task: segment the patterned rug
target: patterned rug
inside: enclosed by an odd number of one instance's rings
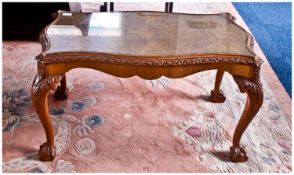
[[[3,42],[3,84],[2,101],[3,163],[2,168],[4,172],[287,172],[291,172],[291,123],[283,113],[271,90],[263,79],[264,95],[264,102],[259,112],[245,132],[240,142],[246,149],[249,161],[245,163],[231,163],[228,158],[228,150],[231,145],[233,132],[245,104],[246,95],[240,93],[232,78],[229,74],[225,74],[222,87],[227,99],[223,104],[215,104],[208,101],[209,94],[214,85],[215,71],[203,72],[180,79],[170,79],[163,77],[156,80],[144,80],[138,77],[122,79],[98,71],[87,69],[76,69],[67,73],[69,91],[69,99],[65,101],[55,101],[50,94],[49,99],[49,108],[52,116],[55,132],[55,139],[57,150],[57,158],[52,162],[41,162],[36,159],[39,145],[45,141],[44,131],[32,105],[30,90],[32,82],[36,72],[36,62],[33,57],[40,52],[41,48],[38,43],[30,42]]]

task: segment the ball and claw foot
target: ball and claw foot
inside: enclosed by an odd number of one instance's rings
[[[233,145],[230,149],[230,157],[232,161],[233,162],[237,163],[238,162],[246,162],[248,160],[248,156],[247,158],[246,153],[243,148],[239,147],[235,147]]]
[[[43,143],[41,146],[40,144],[39,155],[39,160],[44,162],[49,161],[53,161],[56,155],[56,147],[53,145],[51,146],[46,143],[48,142]]]
[[[213,90],[211,92],[210,101],[214,103],[223,103],[226,99],[226,98],[223,93],[222,91],[216,92]]]
[[[54,94],[54,99],[57,100],[66,100],[68,97],[68,89],[66,88],[65,92],[60,85],[59,87],[58,85],[57,89]]]

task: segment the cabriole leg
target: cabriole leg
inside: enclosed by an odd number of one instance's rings
[[[223,93],[220,89],[220,85],[224,74],[224,71],[222,70],[217,70],[216,78],[215,83],[214,90],[211,91],[210,101],[216,103],[221,103],[225,101],[226,99],[226,98]]]
[[[235,130],[233,137],[233,145],[230,149],[230,157],[233,162],[244,162],[248,160],[248,158],[244,149],[240,147],[240,140],[245,130],[255,116],[259,110],[262,104],[263,100],[263,94],[262,85],[259,79],[258,75],[255,80],[250,80],[246,78],[235,76],[234,75],[234,79],[238,85],[239,88],[242,93],[247,93],[247,99],[245,107],[240,119]]]
[[[55,91],[61,80],[61,75],[51,75],[45,76],[37,74],[34,80],[32,88],[32,100],[41,122],[45,131],[47,141],[40,146],[39,155],[39,160],[44,161],[51,161],[55,158],[56,154],[56,150],[54,144],[54,132],[50,115],[48,109],[48,100],[47,98],[48,94],[51,90]]]

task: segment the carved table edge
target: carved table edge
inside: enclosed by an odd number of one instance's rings
[[[248,49],[254,56],[237,55],[217,54],[202,54],[204,55],[194,54],[179,55],[169,56],[141,56],[122,54],[116,54],[88,52],[78,52],[79,54],[72,55],[72,52],[68,55],[64,54],[67,52],[59,53],[53,53],[47,54],[46,51],[50,48],[51,44],[48,36],[47,31],[50,26],[55,24],[60,18],[61,14],[68,11],[57,10],[58,14],[54,21],[53,21],[42,30],[39,36],[39,40],[42,46],[42,52],[35,59],[45,64],[48,63],[64,62],[73,61],[97,61],[105,63],[126,64],[130,65],[143,66],[167,66],[190,65],[196,64],[219,63],[225,63],[242,64],[254,66],[258,66],[261,59],[257,57],[253,50],[254,46],[254,40],[251,34],[239,25],[236,22],[236,18],[231,14],[227,12],[222,13],[206,14],[177,13],[173,14],[199,15],[224,15],[234,24],[246,33],[247,37],[246,45]],[[147,11],[130,11],[133,12],[150,12],[163,13],[165,12]]]
[[[67,62],[79,61],[84,62],[97,62],[115,64],[121,64],[137,66],[180,66],[200,64],[226,63],[233,64],[238,64],[247,65],[255,67],[259,66],[263,61],[258,57],[248,57],[240,55],[199,55],[191,54],[187,55],[171,56],[133,56],[118,54],[98,53],[90,52],[92,53],[86,52],[65,52],[59,53],[45,55],[38,55],[36,58],[38,61],[44,64]]]

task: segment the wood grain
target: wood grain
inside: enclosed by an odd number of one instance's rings
[[[263,100],[263,96],[262,87],[259,74],[262,61],[252,52],[253,44],[253,37],[243,29],[242,30],[247,37],[247,40],[243,40],[243,45],[254,55],[232,54],[213,54],[199,53],[168,55],[141,55],[119,54],[114,53],[63,51],[65,52],[46,53],[54,43],[51,43],[48,38],[47,29],[53,24],[57,22],[61,18],[57,16],[57,20],[44,29],[40,37],[40,41],[42,44],[43,50],[41,54],[37,56],[38,68],[38,72],[33,83],[32,92],[32,96],[33,102],[44,128],[48,141],[41,145],[39,153],[40,160],[45,161],[50,161],[54,159],[55,155],[54,137],[52,124],[48,110],[48,105],[47,96],[49,91],[56,91],[58,85],[62,82],[62,86],[58,88],[60,92],[65,92],[66,88],[66,84],[65,73],[76,68],[90,68],[110,74],[114,76],[126,78],[127,77],[138,76],[145,79],[155,79],[164,76],[172,78],[181,78],[202,71],[216,69],[218,70],[215,86],[212,96],[219,96],[220,92],[219,88],[223,74],[225,71],[231,74],[238,85],[241,92],[247,93],[248,96],[246,105],[240,120],[236,128],[230,153],[232,162],[240,162],[247,161],[246,153],[239,143],[243,133],[260,108]],[[228,22],[235,26],[235,18],[229,14],[225,13],[228,17]],[[59,11],[59,16],[63,13]],[[215,14],[218,15],[225,15],[223,14]]]

